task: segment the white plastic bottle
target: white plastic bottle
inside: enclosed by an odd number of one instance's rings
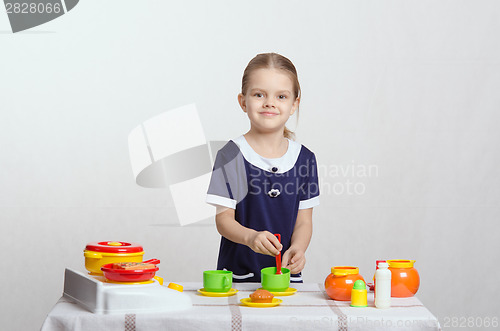
[[[383,309],[391,307],[391,271],[388,269],[389,265],[385,262],[381,262],[378,264],[378,268],[375,273],[375,307]]]

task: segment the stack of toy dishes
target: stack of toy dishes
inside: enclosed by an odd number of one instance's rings
[[[191,299],[184,293],[181,285],[170,283],[168,287],[162,286],[163,279],[157,276],[159,260],[153,259],[142,262],[144,252],[141,245],[118,241],[102,241],[87,244],[84,251],[85,263],[88,274],[69,268],[65,270],[63,295],[85,308],[94,313],[105,314],[129,312],[135,313],[144,312],[168,312],[186,309],[192,307]]]
[[[103,241],[99,242],[94,242],[87,244],[84,251],[85,263],[85,267],[89,272],[90,275],[103,275],[101,268],[104,264],[123,262],[142,262],[143,260],[144,251],[142,246],[138,244],[118,241]]]

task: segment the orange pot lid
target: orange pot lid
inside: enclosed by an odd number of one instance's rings
[[[399,260],[387,260],[387,264],[388,263],[390,268],[412,268],[415,261],[416,260],[401,260],[397,259]]]
[[[92,251],[100,252],[115,253],[134,253],[143,252],[143,247],[140,245],[135,243],[131,243],[116,241],[103,241],[99,242],[95,242],[87,244],[85,250]]]

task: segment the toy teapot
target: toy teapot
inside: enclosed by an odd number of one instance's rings
[[[325,280],[325,289],[328,296],[334,300],[343,301],[349,301],[351,298],[351,292],[353,287],[356,280],[363,280],[364,283],[364,279],[359,273],[359,268],[350,266],[336,266],[331,268],[331,274],[328,275]]]
[[[391,297],[410,297],[414,295],[418,290],[420,282],[419,272],[413,267],[415,260],[387,260],[392,276],[391,281]]]

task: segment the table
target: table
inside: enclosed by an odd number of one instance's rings
[[[247,297],[261,284],[249,283],[232,284],[239,291],[236,295],[228,297],[204,297],[196,291],[202,287],[202,283],[188,283],[178,282],[184,286],[184,292],[192,298],[193,308],[186,311],[167,313],[117,314],[100,315],[91,313],[64,297],[58,301],[48,315],[42,326],[41,331],[117,330],[121,331],[158,330],[305,330],[414,330],[441,330],[438,320],[416,297],[406,298],[392,298],[392,308],[382,310],[374,307],[373,292],[368,292],[368,307],[362,308],[350,307],[350,302],[334,301],[327,297],[323,284],[308,283],[291,285],[298,290],[294,295],[281,297],[283,301],[280,306],[269,308],[254,308],[241,305],[239,300]]]

